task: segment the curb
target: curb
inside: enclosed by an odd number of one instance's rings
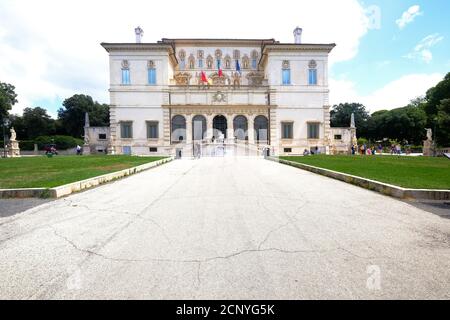
[[[267,160],[284,164],[298,168],[338,180],[348,183],[373,191],[389,196],[405,200],[437,200],[441,201],[446,200],[450,200],[450,190],[422,189],[414,189],[404,188],[356,176],[321,168],[300,163],[272,157],[268,157]]]
[[[7,199],[40,198],[60,198],[68,195],[95,187],[116,180],[153,168],[157,167],[172,161],[175,157],[170,157],[163,159],[138,166],[111,173],[64,185],[52,188],[36,188],[14,189],[0,189],[0,199]]]

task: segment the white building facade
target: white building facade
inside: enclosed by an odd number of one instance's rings
[[[138,28],[136,43],[101,43],[109,54],[110,64],[110,153],[119,154],[196,156],[216,153],[220,145],[223,153],[248,154],[267,152],[273,155],[303,154],[304,150],[326,152],[348,152],[351,142],[346,133],[334,135],[330,123],[329,89],[328,84],[328,56],[336,44],[301,44],[301,28],[294,31],[295,43],[280,43],[272,39],[163,39],[155,43],[142,43],[140,37],[142,30]]]

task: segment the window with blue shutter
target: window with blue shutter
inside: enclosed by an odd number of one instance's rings
[[[148,70],[148,84],[152,85],[156,85],[156,70],[155,68],[151,68],[149,69]]]
[[[130,83],[130,70],[128,69],[122,69],[122,84],[125,85],[129,85]]]

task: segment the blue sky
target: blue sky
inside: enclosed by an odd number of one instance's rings
[[[108,58],[106,52],[100,47],[99,42],[134,42],[134,27],[141,25],[145,31],[144,42],[154,42],[164,37],[275,38],[283,42],[293,42],[292,30],[297,26],[303,27],[303,42],[322,43],[336,42],[337,46],[330,56],[330,103],[355,101],[363,103],[372,111],[402,107],[442,79],[450,69],[450,23],[446,15],[450,10],[450,2],[445,0],[392,1],[384,0],[314,0],[260,0],[257,5],[252,1],[230,0],[220,4],[205,2],[190,5],[185,0],[159,1],[129,0],[125,3],[119,0],[76,0],[54,1],[0,0],[0,81],[15,84],[19,97],[19,102],[12,111],[19,114],[26,107],[42,106],[48,109],[50,114],[55,116],[64,99],[76,93],[87,93],[100,102],[108,103]]]
[[[367,35],[363,37],[360,43],[358,55],[353,59],[338,63],[333,66],[331,75],[337,79],[342,78],[349,78],[356,83],[355,88],[360,95],[368,95],[384,85],[401,77],[406,74],[415,73],[429,74],[438,73],[445,73],[450,70],[450,24],[448,16],[450,9],[450,2],[443,0],[413,1],[399,1],[377,0],[360,2],[366,7],[375,5],[381,8],[381,16],[380,29],[370,29]],[[441,40],[430,48],[432,55],[432,61],[424,61],[420,56],[408,57],[421,40],[433,34]],[[396,22],[407,9],[419,5],[420,10],[418,15],[401,29]]]

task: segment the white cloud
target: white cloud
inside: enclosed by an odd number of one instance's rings
[[[402,29],[408,24],[414,21],[415,18],[423,14],[423,12],[420,12],[420,6],[418,5],[413,5],[406,11],[402,14],[402,17],[396,20],[396,23],[400,29]]]
[[[430,49],[445,38],[437,33],[435,33],[427,36],[420,41],[415,47],[412,52],[411,52],[404,56],[402,57],[409,59],[418,59],[424,61],[425,63],[429,63],[433,60],[433,55]]]
[[[358,95],[355,83],[346,79],[337,80],[335,79],[330,79],[330,101],[332,105],[346,102],[358,102],[363,104],[369,109],[371,113],[380,110],[386,109],[388,110],[406,106],[412,99],[425,94],[428,89],[434,86],[443,79],[444,75],[437,73],[431,74],[414,74],[406,75],[385,85],[368,95]]]
[[[149,1],[129,0],[125,2],[117,0],[82,0],[62,1],[44,0],[38,1],[16,0],[1,0],[0,5],[0,81],[9,82],[16,86],[20,103],[14,108],[14,112],[19,112],[37,100],[65,97],[77,92],[89,94],[101,102],[108,102],[108,57],[99,42],[134,42],[134,27],[140,25],[145,31],[144,42],[154,42],[164,37],[274,38],[283,42],[293,42],[293,29],[298,25],[304,29],[303,41],[317,43],[338,43],[330,58],[330,64],[340,61],[349,60],[356,56],[361,38],[368,32],[368,21],[364,9],[357,0],[319,0],[315,1],[305,0],[294,1],[279,0],[275,6],[272,1],[260,1],[257,5],[252,1],[230,0],[223,3],[218,11],[211,3],[191,4],[181,0],[163,1]]]

